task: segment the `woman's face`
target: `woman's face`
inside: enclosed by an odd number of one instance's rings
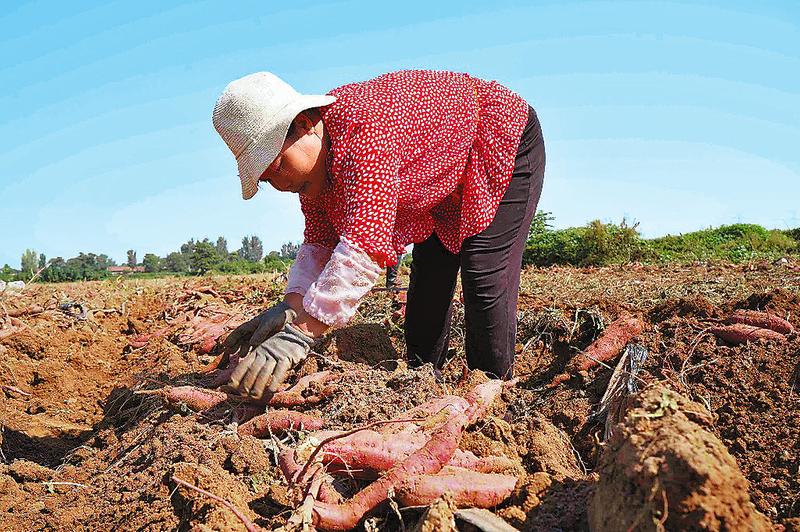
[[[316,125],[302,112],[294,120],[280,153],[272,164],[264,172],[258,180],[267,182],[278,191],[299,193],[312,197],[318,197],[327,187],[327,171],[325,163],[327,152],[323,137],[321,120]]]

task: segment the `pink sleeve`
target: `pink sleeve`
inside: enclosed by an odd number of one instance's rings
[[[397,260],[392,241],[397,212],[399,156],[395,137],[386,128],[368,124],[353,126],[340,156],[333,162],[333,172],[341,185],[344,196],[345,214],[341,237],[346,238],[369,256],[382,267]]]
[[[355,313],[359,302],[373,286],[382,272],[382,268],[377,264],[362,250],[346,238],[342,238],[315,283],[312,284],[305,294],[303,301],[304,308],[311,316],[330,326],[341,326],[347,323]]]
[[[287,285],[285,293],[296,293],[301,295],[305,295],[308,289],[318,278],[323,269],[331,257],[332,249],[314,244],[307,244],[302,244],[292,265],[289,272]]]

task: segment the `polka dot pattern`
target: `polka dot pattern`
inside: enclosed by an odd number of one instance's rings
[[[329,92],[338,99],[323,110],[323,122],[332,142],[326,163],[331,186],[322,196],[314,199],[301,195],[301,207],[306,220],[304,242],[334,248],[342,236],[354,243],[382,266],[394,264],[397,256],[407,245],[425,240],[434,230],[448,250],[457,254],[464,239],[479,233],[489,225],[511,179],[518,143],[527,120],[528,105],[521,97],[496,82],[482,80],[460,73],[429,71],[402,71],[381,76],[372,80],[346,85]]]

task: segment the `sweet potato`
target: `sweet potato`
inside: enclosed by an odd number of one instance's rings
[[[441,496],[446,492],[450,492],[457,506],[464,507],[490,508],[498,505],[507,499],[512,493],[516,485],[517,478],[509,475],[482,473],[445,465],[438,474],[425,474],[408,477],[397,488],[396,494],[400,502],[406,506],[419,505],[428,505]]]
[[[177,341],[179,345],[184,345],[193,346],[196,351],[201,354],[207,354],[215,347],[217,339],[230,329],[238,325],[241,321],[241,316],[231,316],[227,314],[220,313],[209,316],[203,316],[199,314],[193,317],[187,325],[186,330],[178,336]]]
[[[618,319],[613,322],[605,329],[600,337],[581,353],[575,356],[567,365],[564,372],[554,377],[547,387],[553,388],[570,379],[571,375],[588,370],[598,365],[602,362],[607,362],[617,356],[625,346],[629,342],[644,330],[644,324],[639,318],[623,313]]]
[[[257,437],[268,437],[272,434],[279,434],[289,430],[317,430],[321,428],[325,425],[325,421],[315,416],[310,415],[290,410],[272,410],[264,414],[257,416],[238,427],[237,432],[241,435],[249,435]]]
[[[742,323],[736,323],[731,325],[712,327],[709,331],[717,337],[734,344],[739,344],[761,338],[771,340],[786,340],[785,336],[778,332],[772,330],[744,324]]]
[[[313,524],[321,529],[330,530],[348,530],[354,528],[365,513],[372,509],[387,498],[390,490],[400,485],[410,477],[426,474],[437,473],[452,457],[458,446],[461,434],[469,419],[467,414],[455,413],[430,439],[426,445],[392,468],[382,477],[359,492],[348,501],[338,504],[315,502],[312,509]]]
[[[308,375],[299,379],[295,385],[284,391],[277,392],[267,399],[267,404],[278,407],[289,407],[318,404],[335,391],[335,386],[322,386],[328,383],[339,378],[341,376],[329,371],[323,371]],[[314,393],[306,394],[304,393],[314,386],[321,388]]]
[[[215,388],[222,386],[228,383],[235,369],[235,365],[231,364],[228,368],[218,370],[214,373],[210,375],[211,380],[207,382],[210,387]]]
[[[406,411],[398,415],[396,419],[407,419],[430,418],[434,416],[440,416],[440,425],[444,422],[448,413],[453,412],[465,412],[469,406],[469,402],[463,397],[451,395],[445,395],[422,404]],[[378,432],[385,435],[403,435],[418,432],[423,429],[419,422],[408,421],[383,425],[375,429]],[[433,420],[425,426],[429,432],[437,428]]]
[[[10,337],[23,329],[23,327],[12,326],[0,328],[0,340],[6,338]]]
[[[262,405],[267,405],[280,408],[316,405],[336,391],[335,385],[326,385],[326,383],[336,380],[341,376],[329,371],[324,371],[308,375],[298,380],[293,386],[289,387],[282,385],[283,389],[271,395],[265,395],[264,399],[252,402]],[[229,367],[215,372],[211,376],[210,387],[222,387],[231,393],[231,397],[235,397],[241,400],[250,400],[247,396],[236,395],[236,391],[225,387],[235,369],[239,357],[233,356]],[[309,390],[316,387],[316,390]]]
[[[789,334],[793,332],[794,328],[792,324],[786,320],[775,315],[765,312],[751,310],[739,309],[729,316],[726,321],[730,324],[740,323],[748,325],[771,330],[783,334]]]
[[[7,311],[7,315],[11,317],[19,317],[39,314],[44,312],[44,308],[38,305],[31,305],[31,306],[19,309],[15,309]]]
[[[324,471],[316,470],[310,470],[304,479],[299,478],[303,468],[303,466],[297,462],[294,449],[289,447],[283,447],[278,456],[278,464],[286,479],[290,487],[297,485],[304,486],[311,482],[312,477],[317,474],[324,474]],[[343,500],[341,494],[333,487],[331,477],[326,475],[321,481],[319,491],[316,500],[325,503],[340,504]]]
[[[192,410],[200,411],[209,409],[217,406],[226,401],[230,396],[223,392],[190,386],[167,386],[162,388],[154,390],[140,390],[135,392],[136,394],[147,395],[157,395],[172,404],[184,403]]]
[[[386,471],[426,444],[428,438],[421,432],[397,435],[385,435],[373,430],[365,430],[331,441],[324,445],[320,458],[323,463],[335,465],[334,471],[345,471],[359,478],[374,478],[379,472]],[[447,465],[454,466],[481,472],[493,472],[506,470],[514,466],[515,462],[509,458],[500,456],[479,457],[470,452],[457,449]],[[323,440],[335,434],[335,431],[321,431],[313,434],[316,439]]]
[[[516,380],[507,382],[497,379],[492,379],[473,388],[465,397],[469,406],[465,411],[468,417],[468,424],[471,424],[482,418],[495,399],[499,396],[503,388],[515,384]]]
[[[421,429],[430,433],[443,423],[449,413],[460,412],[467,412],[470,408],[474,408],[469,423],[473,423],[482,417],[487,409],[501,392],[503,387],[513,383],[494,379],[477,386],[464,397],[448,395],[434,399],[404,412],[397,417],[401,419],[434,418],[425,423],[411,422],[395,423],[384,426],[375,430],[384,434],[406,434],[416,432]],[[436,423],[438,417],[440,421]]]
[[[129,339],[129,344],[134,348],[139,348],[143,347],[148,344],[149,341],[155,338],[165,337],[169,332],[169,327],[158,328],[155,332],[140,334],[135,336]]]

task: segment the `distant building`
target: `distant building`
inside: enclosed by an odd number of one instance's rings
[[[118,275],[126,273],[134,273],[145,272],[144,266],[137,266],[133,267],[127,266],[108,266],[107,271],[113,275]]]

